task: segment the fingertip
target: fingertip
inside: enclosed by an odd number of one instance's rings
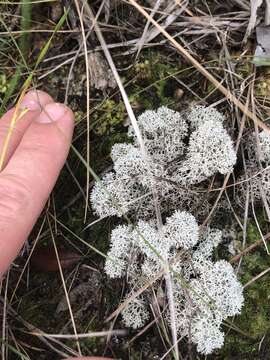
[[[61,130],[67,135],[69,135],[73,133],[74,123],[74,115],[71,109],[65,105],[60,103],[50,103],[46,105],[45,106],[42,112],[37,116],[36,121],[37,123],[48,126],[48,125],[51,126],[55,124],[57,128]]]
[[[46,124],[56,122],[62,119],[63,118],[70,118],[71,116],[70,112],[73,114],[69,108],[65,105],[60,103],[54,103],[56,102],[52,103],[46,104],[42,111],[37,118],[36,121],[40,123]]]
[[[27,109],[31,111],[42,111],[45,106],[50,103],[53,103],[54,101],[52,97],[50,95],[43,91],[34,89],[30,91],[25,95],[20,104],[20,109]]]

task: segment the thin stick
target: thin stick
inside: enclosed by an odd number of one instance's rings
[[[74,332],[76,341],[76,343],[79,355],[82,356],[80,346],[77,336],[77,331],[74,317],[72,311],[71,305],[68,294],[66,286],[62,268],[61,265],[58,250],[55,241],[54,235],[52,230],[49,218],[47,214],[47,218],[50,231],[54,249],[59,269],[59,271],[66,299],[69,311]]]
[[[46,217],[44,217],[41,225],[37,235],[33,243],[33,245],[29,255],[23,268],[20,272],[20,275],[17,281],[11,296],[9,303],[12,304],[12,303],[20,282],[29,263],[32,255],[36,247],[36,245],[39,239],[45,223],[46,219]]]
[[[260,274],[257,275],[249,281],[243,286],[244,289],[249,286],[257,280],[268,273],[270,271],[270,267],[268,268],[260,273]]]
[[[124,302],[118,306],[118,308],[104,321],[107,322],[111,320],[115,317],[122,312],[122,310],[126,308],[126,306],[134,300],[141,294],[149,287],[153,284],[167,272],[164,268],[158,272],[155,276],[147,281],[145,285],[144,285],[130,296],[131,297],[126,298]],[[182,251],[175,256],[176,257],[169,262],[169,265],[172,265],[178,261],[183,254]]]
[[[166,270],[165,277],[164,275],[166,286],[168,303],[169,307],[170,315],[170,320],[172,336],[173,344],[170,350],[174,350],[175,352],[175,358],[179,360],[179,355],[178,342],[177,335],[176,320],[177,322],[176,316],[175,305],[174,301],[173,282],[171,276],[171,274],[169,269],[169,265],[168,263],[168,267]]]
[[[60,346],[65,350],[69,352],[69,355],[76,356],[80,355],[75,351],[69,347],[58,340],[53,338],[49,341],[42,336],[42,331],[26,321],[14,310],[12,306],[8,303],[7,305],[7,309],[9,314],[14,320],[19,321],[31,332],[35,330],[39,333],[39,337],[40,341],[41,341],[51,349],[61,356],[61,358],[66,358],[67,354],[60,350],[59,350],[54,346],[50,343],[52,342],[59,345]],[[4,300],[2,296],[0,296],[0,303],[4,305]],[[22,332],[24,332],[25,333],[26,332],[22,330]]]
[[[164,270],[161,270],[151,279],[143,286],[131,295],[130,297],[126,298],[124,302],[118,306],[118,308],[104,321],[107,322],[108,322],[118,315],[125,309],[128,304],[132,302],[140,295],[149,287],[157,281],[165,272]]]
[[[264,236],[264,241],[262,239],[258,240],[254,243],[246,248],[238,254],[232,258],[230,259],[230,263],[234,263],[240,260],[241,257],[256,249],[259,245],[264,244],[264,242],[268,241],[270,240],[270,233],[269,233]]]
[[[86,160],[88,165],[90,165],[90,87],[89,66],[87,50],[87,42],[84,25],[83,18],[83,14],[84,6],[80,9],[79,5],[78,0],[75,0],[75,3],[76,9],[78,13],[80,24],[82,32],[83,44],[85,60],[86,74],[86,101],[87,105],[86,112],[87,125],[86,148]],[[86,171],[86,195],[85,206],[84,221],[86,221],[87,214],[88,208],[89,190],[90,174],[87,168]]]
[[[19,106],[22,99],[25,93],[25,91],[23,91],[15,108],[15,110],[12,116],[10,124],[7,133],[6,137],[5,137],[3,146],[1,150],[0,159],[0,171],[4,170],[3,169],[6,157],[9,144],[14,130],[17,123],[28,111],[28,109],[20,110]]]
[[[135,115],[131,106],[127,95],[115,65],[111,55],[108,49],[102,33],[98,24],[95,20],[94,15],[89,5],[85,2],[85,10],[93,23],[96,34],[99,41],[103,50],[105,56],[107,60],[120,91],[122,97],[130,120],[133,127],[142,151],[143,157],[147,158],[143,140]]]
[[[147,35],[147,33],[150,23],[149,18],[148,20],[144,28],[144,29],[143,33],[141,37],[136,45],[137,49],[137,53],[135,59],[137,60],[143,46],[145,39]],[[163,1],[161,0],[157,0],[152,11],[150,15],[152,19],[153,18],[160,5],[160,3]]]
[[[74,335],[75,334],[50,334],[42,332],[35,332],[37,331],[30,332],[31,335],[38,336],[42,335],[42,336],[46,338],[65,339],[76,339],[74,340],[86,338],[101,337],[107,337],[108,335],[113,336],[122,336],[127,335],[127,331],[125,330],[111,330],[109,331],[104,331],[87,333]]]

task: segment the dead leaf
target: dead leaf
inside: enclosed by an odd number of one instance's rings
[[[48,247],[40,247],[35,250],[31,258],[31,263],[34,268],[39,271],[48,272],[58,271],[59,267],[56,256],[55,251],[53,245]],[[80,261],[82,257],[80,254],[67,250],[59,248],[58,251],[60,262],[62,269],[66,269],[76,264]]]

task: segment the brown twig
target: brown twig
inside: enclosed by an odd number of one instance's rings
[[[239,261],[242,256],[244,256],[254,250],[259,246],[265,242],[263,241],[269,241],[270,239],[270,233],[269,233],[264,236],[264,240],[262,239],[258,240],[253,244],[244,249],[243,251],[232,258],[230,259],[230,263],[234,263]]]
[[[269,273],[270,269],[270,267],[260,273],[254,277],[244,285],[244,289],[249,286],[260,278],[268,273]]]

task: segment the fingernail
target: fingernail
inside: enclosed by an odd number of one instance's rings
[[[50,123],[55,122],[62,118],[67,111],[68,109],[64,104],[58,103],[49,103],[51,104],[47,104],[37,118],[37,122],[44,123]]]
[[[42,111],[45,105],[53,102],[53,100],[50,95],[42,91],[38,90],[30,90],[24,97],[20,104],[20,109],[27,109],[31,111]]]

